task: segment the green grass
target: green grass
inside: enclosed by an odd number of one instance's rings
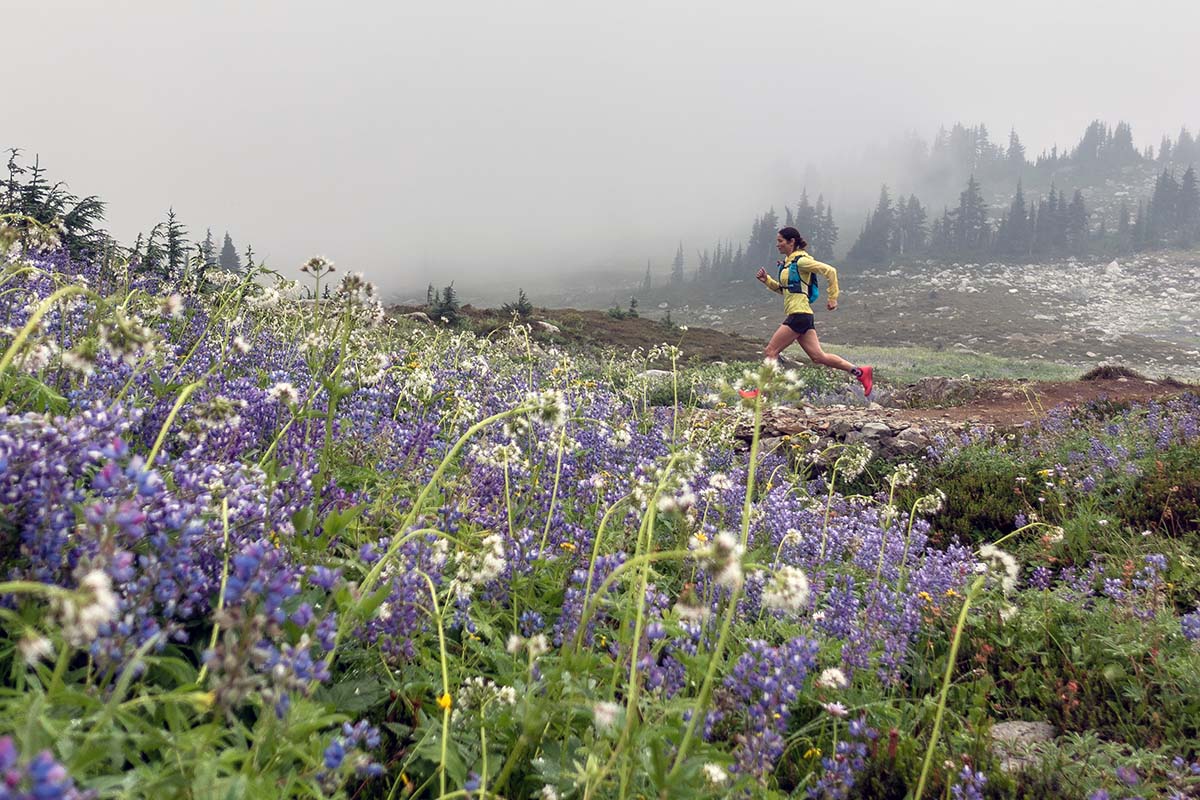
[[[968,376],[973,379],[1026,379],[1040,381],[1063,381],[1077,379],[1081,373],[1078,367],[1040,360],[1009,358],[953,349],[937,350],[931,348],[854,346],[822,342],[824,351],[835,353],[855,363],[873,365],[876,370],[876,380],[888,384],[903,385],[927,376],[956,377]],[[804,357],[798,349],[794,348],[787,353],[793,357]]]

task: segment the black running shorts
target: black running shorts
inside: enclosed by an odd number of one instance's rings
[[[815,328],[814,315],[811,313],[796,313],[787,315],[782,324],[790,328],[798,334],[802,335],[808,331]]]

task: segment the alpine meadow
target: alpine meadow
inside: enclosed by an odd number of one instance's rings
[[[1195,135],[1198,7],[1181,1],[1120,13],[1094,4],[928,0],[920,10],[865,3],[551,3],[85,3],[45,0],[2,9],[9,76],[0,105],[0,397],[0,800],[782,800],[1200,800],[1200,139]]]

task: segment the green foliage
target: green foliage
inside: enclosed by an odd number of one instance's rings
[[[31,166],[25,166],[19,161],[21,150],[11,147],[7,163],[8,178],[0,182],[0,218],[11,215],[3,224],[22,230],[27,230],[31,222],[57,230],[63,244],[74,257],[103,253],[110,240],[101,227],[104,217],[105,203],[95,196],[80,197],[70,192],[63,182],[49,183],[37,157]]]
[[[519,288],[517,300],[504,304],[501,309],[504,314],[510,317],[514,315],[523,320],[529,318],[532,314],[534,309],[533,305],[527,298],[523,290]]]
[[[966,637],[967,659],[986,675],[988,700],[998,717],[1046,719],[1063,731],[1094,732],[1102,737],[1155,748],[1171,741],[1189,741],[1200,737],[1200,652],[1178,634],[1178,619],[1171,613],[1152,613],[1150,619],[1142,619],[1143,609],[1103,597],[1084,605],[1068,589],[1025,593],[1022,611],[1005,623],[997,608],[973,618]]]
[[[432,294],[433,301],[429,308],[428,314],[435,322],[440,321],[448,325],[455,325],[459,323],[462,316],[460,312],[461,306],[452,282],[442,288],[440,294]]]

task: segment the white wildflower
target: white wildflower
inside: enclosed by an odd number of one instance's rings
[[[297,403],[299,399],[299,395],[294,385],[289,382],[278,382],[271,387],[268,391],[267,396],[269,400],[287,405],[293,405]]]
[[[31,631],[22,638],[17,646],[22,658],[27,665],[31,667],[44,660],[49,660],[53,655],[53,646],[49,639]]]
[[[526,403],[531,413],[544,423],[552,427],[561,427],[566,422],[568,408],[565,397],[560,391],[553,389],[547,389],[539,392],[530,392],[526,397]]]
[[[744,550],[735,535],[728,531],[722,531],[715,536],[709,545],[697,551],[696,555],[714,575],[714,579],[718,585],[733,589],[740,588],[744,580],[741,560]]]
[[[539,800],[560,800],[560,796],[557,790],[553,787],[549,785],[544,785],[538,795]]]
[[[232,347],[240,353],[242,354],[246,354],[250,352],[251,348],[250,344],[240,335],[236,335],[231,342]]]
[[[849,446],[837,462],[837,468],[842,474],[845,481],[852,481],[862,474],[872,457],[872,451],[866,444],[857,443]]]
[[[777,609],[792,613],[796,613],[806,608],[810,595],[810,588],[808,580],[804,572],[796,567],[785,565],[776,570],[770,585],[763,590],[762,601],[764,608]]]
[[[611,444],[617,449],[623,449],[629,446],[632,441],[632,436],[628,429],[624,428],[619,428],[614,431],[610,440]]]
[[[88,644],[95,640],[100,626],[112,620],[116,615],[118,608],[117,600],[112,591],[111,578],[102,570],[93,570],[85,575],[80,582],[80,597],[58,603],[57,608],[62,624],[64,636],[73,646],[80,647]]]
[[[732,488],[733,482],[727,474],[723,473],[715,473],[709,477],[709,486],[719,491],[726,491]]]
[[[685,484],[679,494],[671,496],[660,497],[657,504],[658,511],[661,513],[682,512],[686,511],[695,505],[697,497]]]
[[[849,682],[846,676],[842,670],[837,668],[827,668],[821,672],[815,683],[818,688],[841,690],[849,687]]]
[[[915,504],[915,512],[920,515],[927,516],[939,513],[942,509],[944,505],[946,497],[945,493],[941,489],[937,489],[931,494],[925,495],[917,500]]]
[[[613,702],[607,701],[599,701],[593,707],[593,713],[594,723],[596,727],[601,733],[610,730],[615,724],[621,711],[621,706]]]
[[[722,767],[712,762],[708,762],[703,765],[702,769],[705,780],[710,786],[717,787],[723,786],[728,780],[728,774]]]
[[[85,376],[92,376],[95,372],[95,356],[86,349],[64,351],[61,357],[62,365]]]
[[[526,646],[531,658],[536,659],[550,650],[550,646],[546,635],[538,633],[527,640]]]
[[[506,645],[506,651],[511,655],[518,655],[524,647],[526,641],[519,634],[513,633],[508,637]]]
[[[909,463],[902,463],[896,468],[891,477],[891,482],[894,487],[904,487],[912,485],[917,477],[917,468],[913,465]]]
[[[827,713],[837,718],[843,718],[847,716],[849,712],[846,706],[839,702],[835,702],[831,703],[822,703],[821,706]]]
[[[1005,595],[1009,594],[1015,589],[1020,572],[1019,564],[1013,556],[1007,552],[998,548],[991,544],[985,544],[979,550],[979,555],[984,561],[989,571],[1000,573],[1000,584]]]
[[[183,303],[182,296],[176,292],[161,299],[159,309],[161,316],[173,319],[177,319],[182,317],[183,309]]]

